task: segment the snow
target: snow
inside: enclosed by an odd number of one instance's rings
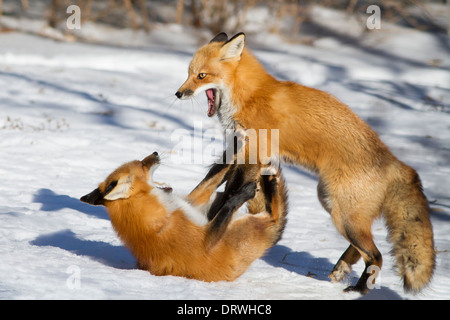
[[[317,177],[298,168],[284,166],[284,174],[288,182],[290,203],[289,218],[282,240],[257,261],[239,278],[232,282],[207,283],[173,276],[159,277],[137,269],[135,259],[119,241],[103,207],[93,207],[80,202],[79,198],[93,189],[113,170],[124,162],[143,158],[154,151],[163,154],[163,164],[155,173],[155,180],[169,183],[179,195],[187,194],[205,175],[212,158],[211,153],[220,154],[221,141],[219,121],[206,117],[206,97],[190,101],[177,101],[174,94],[185,79],[190,58],[199,45],[191,29],[174,25],[160,26],[149,35],[88,24],[83,32],[103,38],[104,44],[73,42],[59,42],[27,33],[14,32],[0,33],[0,215],[0,299],[360,299],[450,299],[450,293],[450,111],[450,57],[448,47],[436,35],[409,29],[388,28],[366,33],[364,43],[351,44],[332,38],[321,38],[312,46],[288,43],[273,35],[249,35],[249,45],[270,73],[281,79],[297,81],[332,93],[347,104],[376,130],[395,155],[418,171],[431,204],[437,254],[437,267],[431,286],[418,295],[405,294],[395,271],[383,221],[377,221],[373,227],[375,241],[384,258],[379,285],[365,296],[341,291],[348,285],[355,283],[365,266],[360,261],[345,283],[331,283],[327,275],[348,244],[336,231],[329,216],[321,207],[316,195]],[[183,139],[201,141],[203,150],[197,148],[180,158],[179,142]]]

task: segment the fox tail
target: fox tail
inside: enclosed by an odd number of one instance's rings
[[[395,256],[398,272],[403,281],[405,291],[409,292],[416,293],[423,289],[430,281],[434,271],[435,265],[435,254],[432,225],[430,219],[428,202],[423,192],[419,176],[412,168],[407,167],[407,169],[403,168],[403,174],[391,182],[387,190],[387,195],[383,210],[389,232],[389,238],[393,246],[393,255]]]

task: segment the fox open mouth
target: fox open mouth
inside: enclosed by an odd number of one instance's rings
[[[172,187],[166,183],[162,183],[154,181],[153,176],[155,171],[159,165],[159,162],[158,162],[151,167],[149,174],[149,183],[154,187],[162,190],[166,192],[172,192]]]
[[[167,184],[168,183],[163,183],[153,182],[153,184],[154,184],[156,188],[160,189],[166,192],[171,192],[173,191],[172,187]]]
[[[205,90],[208,101],[208,109],[207,113],[208,117],[210,117],[214,116],[220,105],[220,98],[218,94],[218,90],[213,88]]]

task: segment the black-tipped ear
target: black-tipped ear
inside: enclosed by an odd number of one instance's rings
[[[245,40],[245,34],[244,32],[240,32],[236,34],[226,42],[231,42],[235,39],[239,37],[243,36]]]
[[[104,205],[104,199],[102,194],[98,188],[97,188],[90,193],[80,198],[81,201],[92,205]]]
[[[228,41],[228,37],[226,33],[222,32],[218,34],[210,41],[210,43],[217,42],[224,42]]]
[[[223,45],[221,49],[221,60],[240,60],[242,52],[243,52],[245,44],[245,33],[241,32],[242,33],[239,33],[234,36]]]

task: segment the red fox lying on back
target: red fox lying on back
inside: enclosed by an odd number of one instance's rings
[[[190,64],[188,78],[175,95],[181,99],[187,99],[206,91],[208,103],[208,117],[217,114],[223,128],[264,129],[279,129],[279,156],[286,161],[306,167],[319,175],[318,194],[321,204],[329,212],[338,231],[349,241],[350,245],[338,261],[330,275],[331,280],[340,281],[351,271],[351,265],[363,257],[366,267],[357,284],[346,289],[367,293],[370,275],[367,269],[373,265],[381,268],[382,256],[372,240],[371,227],[373,220],[383,213],[387,224],[399,273],[403,280],[405,290],[417,292],[429,283],[435,266],[435,254],[432,227],[429,216],[428,202],[422,191],[421,182],[415,170],[398,160],[370,127],[345,105],[330,94],[292,82],[279,81],[269,74],[252,54],[244,47],[245,35],[240,33],[229,39],[226,34],[220,33],[208,44],[197,50]]]
[[[271,185],[255,197],[257,182],[253,181],[242,185],[236,195],[228,200],[220,210],[233,213],[249,199],[249,213],[229,222],[223,234],[213,248],[207,248],[205,239],[208,234],[220,229],[213,228],[209,231],[214,220],[208,222],[206,214],[201,211],[201,207],[207,207],[216,189],[223,181],[227,173],[232,172],[232,165],[224,167],[211,178],[200,183],[184,200],[171,193],[171,189],[158,187],[151,177],[160,161],[156,152],[141,161],[134,161],[124,164],[112,173],[92,192],[82,197],[81,201],[94,205],[106,205],[113,226],[119,237],[137,259],[139,267],[149,271],[155,275],[172,275],[208,281],[233,280],[242,274],[254,260],[258,258],[279,239],[284,227],[286,211],[286,192],[280,172],[270,177]],[[258,202],[263,201],[266,195],[270,197],[271,213],[255,210],[262,207]]]

